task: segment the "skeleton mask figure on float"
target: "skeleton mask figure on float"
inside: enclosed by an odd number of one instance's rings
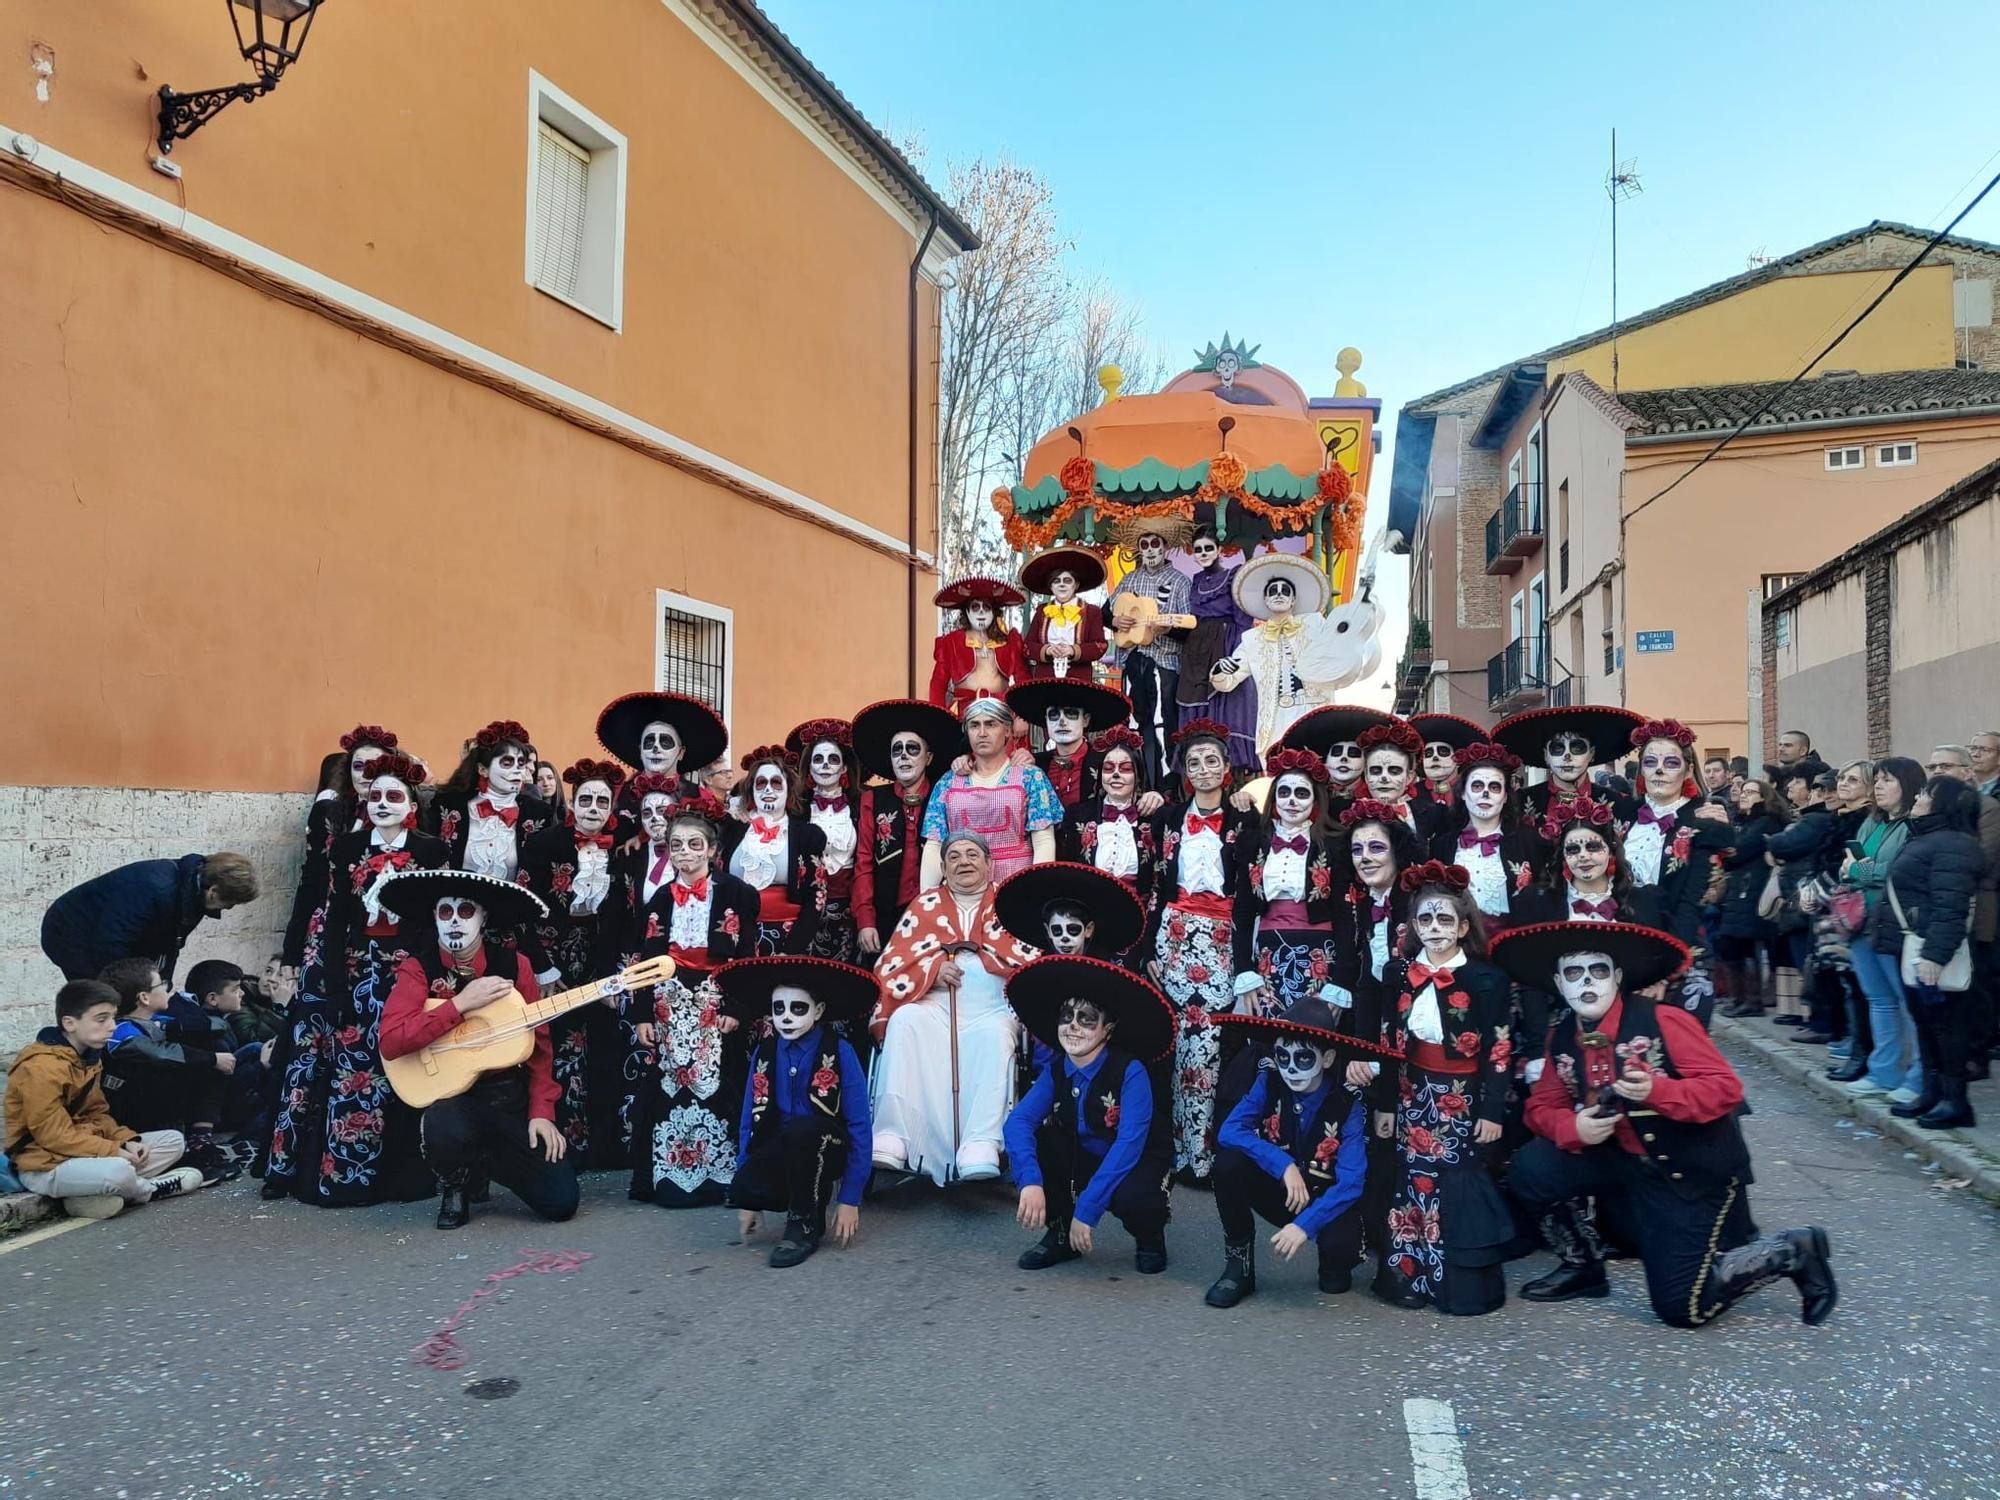
[[[589,836],[602,833],[610,820],[614,799],[609,783],[602,780],[586,780],[577,786],[571,801],[572,816],[576,830]]]
[[[1474,822],[1483,825],[1495,824],[1503,814],[1507,797],[1507,777],[1499,770],[1489,767],[1478,767],[1468,773],[1461,789],[1463,799]]]
[[[1434,894],[1424,898],[1414,909],[1411,919],[1427,957],[1434,962],[1450,958],[1460,947],[1466,928],[1465,920],[1455,903],[1445,897]]]
[[[1064,956],[1076,956],[1085,954],[1096,928],[1082,905],[1072,902],[1053,902],[1045,909],[1043,917],[1049,952]]]
[[[640,738],[640,757],[643,770],[650,773],[671,775],[677,772],[683,748],[679,735],[673,726],[663,721],[651,721],[643,727]]]
[[[373,830],[386,837],[403,829],[413,809],[411,793],[406,784],[395,776],[384,774],[374,778],[365,795],[364,803],[367,820]]]
[[[969,627],[983,634],[990,632],[994,622],[995,612],[993,605],[987,601],[977,600],[968,603],[965,607],[965,618]]]
[[[480,947],[486,922],[486,912],[481,904],[468,897],[442,897],[434,909],[440,949],[456,958],[467,958]]]
[[[752,804],[755,811],[767,818],[775,818],[784,813],[788,794],[787,778],[779,767],[767,762],[756,767],[751,785]]]
[[[816,1000],[805,990],[795,986],[781,985],[774,988],[771,1001],[771,1015],[774,1028],[783,1040],[797,1041],[818,1025],[825,1008],[823,1003]]]
[[[1673,739],[1658,738],[1648,741],[1642,750],[1640,772],[1646,797],[1655,803],[1666,803],[1678,800],[1682,796],[1689,771],[1688,753]]]
[[[1044,711],[1045,726],[1050,743],[1069,751],[1083,741],[1085,729],[1085,711],[1078,707],[1051,706]]]
[[[1292,1037],[1280,1037],[1271,1047],[1271,1064],[1287,1088],[1298,1094],[1308,1094],[1318,1087],[1326,1071],[1336,1056],[1335,1049],[1319,1049],[1307,1041]]]
[[[808,770],[815,790],[823,794],[830,794],[842,789],[846,767],[842,749],[831,741],[822,740],[813,744],[809,753]]]
[[[1289,618],[1293,613],[1296,602],[1296,592],[1292,581],[1277,576],[1266,583],[1264,593],[1266,606],[1275,618],[1281,620]]]
[[[1050,577],[1049,582],[1052,597],[1058,604],[1067,604],[1075,598],[1078,592],[1077,580],[1074,574],[1067,570],[1059,570]]]
[[[1410,759],[1402,749],[1388,746],[1378,746],[1369,752],[1365,772],[1370,798],[1392,805],[1401,803],[1409,792],[1413,771]]]
[[[527,748],[509,741],[497,748],[484,766],[489,794],[509,798],[519,795],[532,771],[533,757]]]
[[[914,733],[904,731],[896,733],[892,740],[889,753],[895,780],[899,786],[915,786],[922,778],[930,763],[931,755],[926,742]]]
[[[641,802],[639,813],[641,827],[647,839],[656,846],[664,844],[668,830],[670,798],[666,793],[653,792],[645,795]]]
[[[1364,758],[1361,746],[1355,741],[1336,741],[1328,747],[1325,757],[1325,761],[1330,777],[1337,788],[1348,789],[1362,776]]]
[[[1561,956],[1556,966],[1555,975],[1557,991],[1582,1021],[1593,1022],[1604,1016],[1621,991],[1622,974],[1608,954],[1593,952],[1580,952]]]
[[[1573,788],[1582,782],[1589,768],[1592,752],[1589,740],[1582,735],[1564,732],[1552,736],[1545,746],[1544,762],[1552,780],[1560,786]]]
[[[1301,773],[1289,772],[1279,777],[1273,789],[1273,804],[1275,817],[1278,824],[1288,829],[1303,827],[1311,817],[1313,805],[1313,787],[1310,779]]]

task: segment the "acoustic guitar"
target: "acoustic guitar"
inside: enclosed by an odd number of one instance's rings
[[[504,996],[466,1016],[456,1027],[418,1051],[384,1061],[384,1072],[393,1091],[405,1103],[419,1110],[441,1099],[466,1093],[483,1073],[520,1066],[532,1056],[535,1030],[559,1016],[593,1003],[663,983],[675,973],[674,960],[664,954],[638,963],[613,976],[529,1003],[512,987]],[[430,996],[424,1010],[432,1011],[452,997]]]
[[[1116,612],[1131,617],[1132,623],[1128,626],[1114,626],[1113,639],[1119,648],[1143,647],[1152,644],[1163,631],[1174,629],[1192,629],[1198,621],[1192,614],[1173,614],[1163,613],[1157,600],[1149,596],[1133,594],[1122,597],[1116,604]]]

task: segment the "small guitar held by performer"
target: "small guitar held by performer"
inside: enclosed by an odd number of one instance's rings
[[[1122,649],[1151,645],[1163,631],[1192,629],[1198,621],[1192,614],[1163,613],[1157,600],[1144,595],[1128,595],[1118,599],[1113,636],[1115,644]]]
[[[385,1076],[396,1095],[407,1104],[419,1109],[468,1091],[483,1073],[521,1066],[533,1051],[535,1029],[562,1015],[587,1005],[658,985],[672,977],[676,966],[670,956],[648,958],[608,978],[529,1002],[515,989],[477,1010],[439,1038],[414,1052],[384,1059]],[[449,1001],[449,995],[433,995],[424,1006],[428,1012]]]

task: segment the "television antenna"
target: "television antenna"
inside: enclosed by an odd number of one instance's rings
[[[1612,395],[1616,395],[1619,389],[1618,312],[1617,296],[1618,280],[1618,205],[1643,192],[1635,159],[1619,160],[1617,153],[1616,127],[1611,130],[1611,163],[1604,184],[1611,206],[1611,317]]]

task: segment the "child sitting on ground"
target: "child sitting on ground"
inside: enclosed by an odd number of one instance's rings
[[[244,1149],[268,1131],[275,1104],[276,1079],[269,1066],[274,1043],[269,1040],[244,1042],[234,1024],[245,1008],[246,976],[235,963],[212,958],[193,965],[187,976],[187,991],[169,1001],[168,1018],[179,1023],[184,1044],[234,1053],[235,1067],[227,1079],[220,1119],[223,1129],[240,1135],[233,1154],[247,1160],[252,1151]]]
[[[171,1022],[162,1017],[172,997],[156,963],[145,958],[124,958],[106,965],[99,978],[117,994],[118,1019],[106,1045],[104,1089],[113,1117],[134,1131],[173,1130],[186,1138],[185,1161],[211,1183],[225,1181],[241,1172],[230,1155],[213,1141],[228,1079],[236,1067],[234,1052],[175,1038],[197,1035],[208,1043],[207,1019],[196,1034],[184,1016]]]
[[[5,1149],[28,1190],[61,1200],[71,1216],[106,1219],[132,1204],[201,1187],[200,1171],[174,1167],[183,1152],[183,1137],[173,1130],[138,1133],[112,1119],[100,1086],[105,1044],[114,1029],[119,998],[116,990],[95,980],[63,984],[55,999],[56,1025],[42,1029],[34,1042],[19,1053],[9,1074],[4,1106]]]

